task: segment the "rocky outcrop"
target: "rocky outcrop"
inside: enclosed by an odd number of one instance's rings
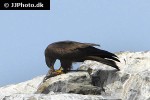
[[[7,96],[1,100],[100,100],[105,99],[101,96],[93,95],[87,95],[73,94],[62,94],[58,93],[60,94],[51,94],[47,95],[43,94],[15,94],[8,96]]]
[[[90,94],[97,95],[95,94],[100,94],[101,92],[101,88],[96,86],[93,86],[91,83],[90,75],[86,72],[71,72],[71,73],[59,75],[60,76],[53,77],[49,79],[45,82],[40,85],[36,92],[37,93],[42,93],[47,94],[51,92],[51,91],[56,92],[70,93],[83,94],[85,95]]]
[[[116,64],[120,67],[121,71],[117,71],[113,68],[109,66],[93,61],[85,61],[80,67],[78,72],[71,72],[54,77],[51,78],[46,81],[47,82],[41,83],[43,79],[44,76],[38,77],[32,80],[14,85],[5,86],[0,88],[0,99],[7,100],[19,100],[23,99],[28,100],[78,100],[87,100],[113,99],[134,100],[150,100],[150,52],[121,52],[117,54],[121,62]],[[82,70],[89,70],[87,71],[80,71]]]
[[[103,96],[107,96],[105,95],[119,97],[125,100],[146,100],[150,99],[150,52],[137,52],[133,53],[129,52],[121,52],[117,54],[121,62],[122,63],[118,63],[119,68],[120,66],[121,71],[117,72],[110,67],[105,65],[101,65],[100,63],[89,61],[85,61],[80,68],[81,69],[85,69],[89,68],[89,67],[93,69],[91,76],[92,76],[92,80],[95,86],[99,86],[104,88],[105,92],[106,93],[101,95]]]
[[[40,76],[28,81],[16,84],[4,86],[5,87],[0,87],[0,100],[5,97],[15,94],[33,94],[37,89],[39,85],[43,79],[44,75],[42,76]]]

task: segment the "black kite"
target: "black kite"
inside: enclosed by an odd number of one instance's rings
[[[107,51],[96,48],[93,46],[99,46],[98,44],[88,43],[83,43],[72,41],[59,41],[61,42],[56,42],[49,45],[48,46],[45,51],[45,58],[47,66],[51,69],[50,70],[45,78],[46,80],[49,77],[58,75],[62,73],[67,73],[72,67],[72,63],[75,62],[82,62],[86,60],[92,60],[97,61],[102,63],[113,67],[119,70],[119,69],[115,62],[113,61],[119,61],[116,55]],[[59,70],[55,71],[54,66],[54,64],[57,59],[60,60],[61,66]]]

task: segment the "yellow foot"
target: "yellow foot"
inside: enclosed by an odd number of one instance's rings
[[[63,72],[63,68],[61,67],[57,70],[55,70],[55,73],[58,75],[65,73]]]

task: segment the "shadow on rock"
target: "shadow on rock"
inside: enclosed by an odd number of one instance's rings
[[[129,75],[127,74],[123,75],[119,75],[121,74],[116,70],[99,70],[97,71],[92,74],[91,75],[91,81],[93,86],[96,86],[101,87],[104,92],[105,92],[104,86],[105,87],[110,84],[115,83],[117,81],[121,82],[123,84],[129,77]]]

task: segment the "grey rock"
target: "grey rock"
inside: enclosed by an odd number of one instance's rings
[[[148,70],[135,74],[131,75],[131,76],[124,86],[123,95],[123,99],[128,100],[148,100],[150,97],[150,70]]]
[[[101,94],[102,89],[100,87],[94,86],[91,84],[91,79],[88,73],[86,72],[73,72],[71,73],[64,74],[54,77],[53,77],[49,79],[45,82],[41,84],[35,93],[42,93],[47,94],[51,92],[51,91],[56,92],[70,93],[85,94],[83,95],[92,94],[94,95]]]
[[[28,81],[13,85],[6,86],[2,87],[0,87],[0,100],[54,100],[95,100],[108,99],[112,99],[135,100],[150,100],[150,51],[146,51],[148,52],[122,52],[116,53],[120,59],[121,63],[116,64],[120,67],[121,71],[115,71],[117,70],[111,67],[94,61],[89,61],[91,60],[86,61],[80,66],[78,70],[87,70],[89,71],[87,72],[72,72],[65,74],[60,75],[49,79],[45,82],[41,83],[44,77],[45,76],[41,76]]]
[[[47,94],[49,95],[41,94],[14,94],[3,98],[2,100],[104,100],[102,99],[108,100],[106,99],[99,95],[100,96],[94,95],[87,95],[73,94]]]
[[[84,62],[79,69],[80,70],[87,70],[88,68],[93,69],[91,73],[91,76],[92,82],[94,86],[98,86],[104,89],[106,91],[100,95],[104,96],[116,97],[120,97],[125,100],[148,100],[150,97],[150,52],[134,52],[136,53],[130,52],[119,52],[121,53],[117,53],[121,62],[122,63],[117,63],[121,70],[120,72],[115,71],[115,69],[105,65],[101,64],[97,62],[87,61]]]
[[[13,94],[23,94],[21,93],[26,94],[33,94],[37,89],[42,80],[43,80],[44,76],[43,74],[43,76],[39,76],[31,80],[24,82],[19,83],[17,84],[9,85],[2,87],[0,87],[0,100],[4,97],[7,96],[9,96]]]

